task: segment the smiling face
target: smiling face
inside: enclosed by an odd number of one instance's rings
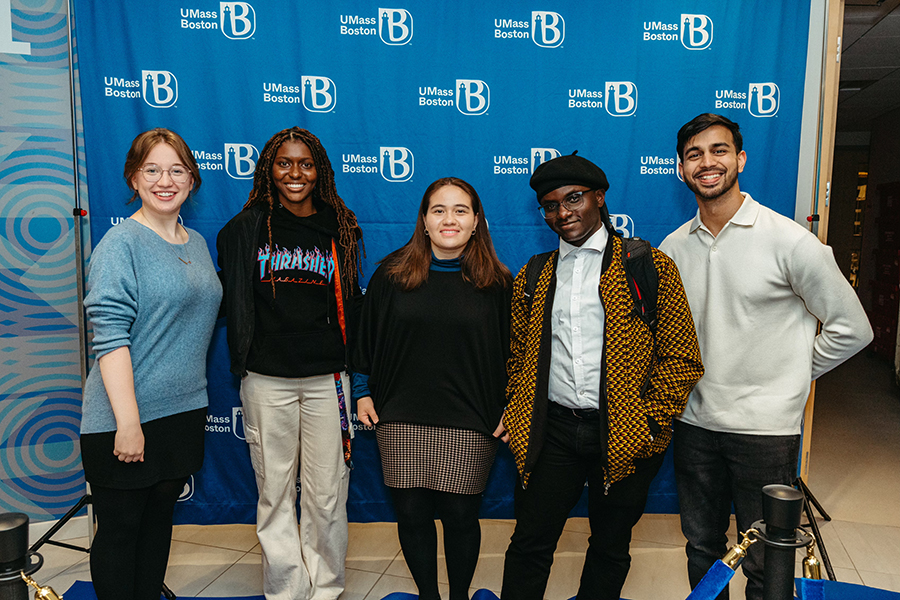
[[[312,200],[312,195],[317,179],[317,171],[311,152],[304,142],[293,140],[287,140],[279,147],[276,153],[272,168],[272,176],[277,192],[277,200],[286,208],[295,215],[303,217],[312,215],[316,212]]]
[[[472,199],[464,190],[453,185],[446,185],[437,189],[430,197],[427,211],[423,216],[426,231],[429,237],[434,255],[440,259],[452,259],[461,256],[473,234],[478,223],[478,217],[473,210]]]
[[[548,193],[540,200],[542,206],[552,202],[560,204],[556,214],[545,220],[549,227],[568,243],[579,247],[603,226],[602,215],[600,210],[605,201],[605,190],[591,190],[584,186],[570,185],[559,188]],[[582,201],[575,209],[569,209],[564,199],[577,192],[583,192]]]
[[[159,180],[151,183],[145,180],[142,170],[135,172],[131,179],[132,188],[137,191],[142,203],[142,211],[161,217],[177,216],[181,206],[187,198],[193,186],[193,177],[189,175],[187,181],[183,183],[176,183],[171,180],[170,171],[173,167],[179,166],[190,174],[190,169],[182,163],[176,150],[167,143],[158,143],[150,150],[141,166],[155,165],[164,171]]]
[[[679,166],[684,182],[700,201],[710,201],[730,198],[740,194],[738,183],[738,174],[742,172],[746,161],[745,151],[736,152],[733,136],[725,126],[713,125],[688,140],[684,148],[682,162]]]

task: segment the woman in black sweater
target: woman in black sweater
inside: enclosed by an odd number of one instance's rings
[[[348,492],[351,432],[347,412],[350,388],[347,357],[355,327],[359,297],[357,278],[362,234],[354,215],[336,191],[333,168],[319,139],[308,131],[296,127],[276,133],[264,146],[255,170],[253,187],[244,208],[220,232],[216,241],[222,275],[232,372],[240,377],[245,432],[258,489],[257,532],[262,552],[264,593],[269,600],[336,600],[343,591],[348,537],[346,503]],[[296,499],[298,486],[301,490],[300,526],[298,531]]]
[[[505,362],[509,346],[510,271],[497,259],[479,197],[470,184],[452,177],[433,182],[423,195],[415,231],[407,244],[386,257],[371,278],[364,300],[359,340],[358,371],[369,376],[367,395],[357,400],[358,417],[365,425],[375,425],[386,485],[391,489],[402,551],[423,600],[438,600],[435,511],[442,520],[451,600],[468,599],[468,590],[477,562],[480,545],[479,508],[500,435],[506,383]]]

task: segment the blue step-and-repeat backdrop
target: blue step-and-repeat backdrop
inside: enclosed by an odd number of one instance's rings
[[[263,1],[160,0],[152,3],[75,0],[75,27],[81,83],[93,242],[136,209],[125,204],[130,194],[122,178],[124,157],[135,134],[157,125],[177,130],[189,143],[202,169],[203,189],[181,211],[187,224],[203,233],[215,258],[215,234],[246,202],[258,153],[272,133],[299,124],[321,138],[336,172],[338,190],[363,227],[367,252],[363,273],[371,275],[376,261],[409,239],[422,192],[436,178],[453,175],[471,181],[481,196],[500,258],[515,272],[534,254],[558,243],[539,215],[527,180],[539,162],[576,150],[605,169],[611,184],[606,198],[617,228],[657,243],[696,212],[695,200],[677,176],[675,135],[680,125],[702,112],[721,112],[743,126],[748,163],[740,183],[760,201],[786,215],[794,214],[810,6],[805,2],[653,0],[638,3],[578,0],[429,2],[410,0],[387,7],[360,0],[303,3]],[[254,522],[256,490],[243,433],[237,379],[228,372],[224,325],[220,320],[209,356],[210,404],[205,467],[194,476],[177,514],[178,522]],[[392,520],[373,433],[357,428],[349,507],[352,521]],[[506,450],[500,454],[485,499],[483,516],[510,518],[515,472]],[[647,510],[678,512],[670,464],[656,480]]]

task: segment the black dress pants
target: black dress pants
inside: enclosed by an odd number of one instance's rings
[[[577,599],[582,600],[618,600],[630,566],[629,549],[632,529],[643,514],[650,485],[663,461],[662,453],[636,462],[637,472],[605,489],[602,462],[603,449],[598,419],[584,419],[551,402],[543,448],[525,490],[518,484],[515,495],[516,527],[506,554],[501,596],[502,600],[541,600],[544,595],[556,547],[570,512],[580,499],[585,483],[589,486],[589,519],[591,532]]]

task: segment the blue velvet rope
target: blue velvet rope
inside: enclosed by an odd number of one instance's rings
[[[802,600],[900,600],[900,593],[847,583],[824,580],[813,580],[798,578],[795,581],[798,597]]]
[[[719,594],[729,583],[735,572],[730,567],[718,559],[705,575],[697,586],[688,597],[687,600],[714,600]]]

